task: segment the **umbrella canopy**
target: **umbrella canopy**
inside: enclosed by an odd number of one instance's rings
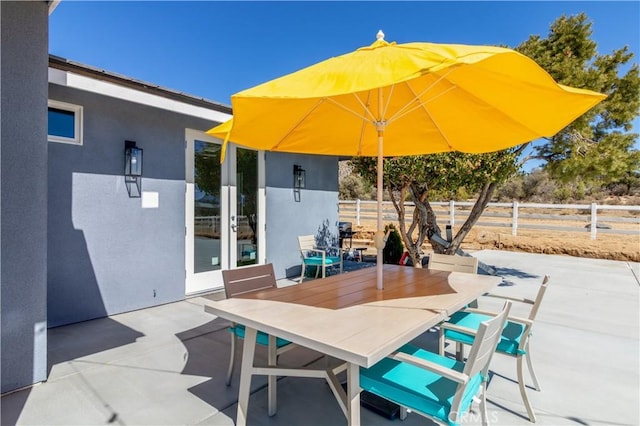
[[[386,42],[380,31],[377,40],[370,46],[325,61],[232,95],[233,119],[206,132],[225,140],[224,148],[229,140],[253,149],[298,153],[349,156],[378,156],[378,232],[376,240],[378,251],[378,288],[382,288],[382,157],[425,154],[453,151],[473,153],[491,152],[553,135],[606,97],[600,93],[559,85],[531,59],[513,50],[499,47],[419,43],[396,44]]]

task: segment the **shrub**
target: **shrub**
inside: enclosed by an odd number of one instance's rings
[[[385,234],[390,228],[391,230],[385,246],[383,250],[383,263],[393,264],[397,264],[402,256],[404,249],[403,245],[402,240],[399,233],[393,224],[389,224],[385,226]]]
[[[554,201],[556,201],[562,203],[566,203],[572,196],[572,191],[570,187],[566,185],[560,185],[554,189],[553,194]]]
[[[501,185],[499,188],[497,188],[495,197],[500,201],[506,202],[514,200],[521,200],[524,196],[523,184],[523,180],[522,176],[514,176]]]
[[[371,196],[371,186],[366,183],[362,177],[353,174],[343,177],[339,184],[339,198],[343,200],[348,200],[363,199],[368,200]]]

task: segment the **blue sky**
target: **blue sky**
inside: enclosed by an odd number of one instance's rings
[[[589,1],[487,2],[359,2],[230,2],[208,1],[184,2],[152,1],[132,2],[128,1],[112,2],[62,0],[50,18],[50,53],[127,76],[226,104],[233,93],[373,42],[379,28],[385,32],[386,40],[401,43],[419,41],[516,46],[534,34],[546,37],[551,23],[558,17],[585,12],[593,24],[593,38],[598,44],[598,53],[608,53],[627,44],[635,56],[634,63],[640,56],[640,2]],[[636,120],[636,129],[640,129],[640,121]]]

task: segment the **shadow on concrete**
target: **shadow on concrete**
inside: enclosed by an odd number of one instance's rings
[[[187,375],[193,375],[210,378],[207,380],[187,390],[219,411],[223,411],[237,402],[238,394],[238,380],[233,381],[231,386],[226,386],[226,376],[229,359],[230,343],[230,334],[228,330],[230,322],[220,317],[195,328],[176,334],[187,350],[188,359],[181,373]],[[235,360],[236,364],[235,376],[239,374],[241,360],[238,355]],[[252,380],[253,388],[259,380]],[[237,355],[242,351],[238,350]]]
[[[487,393],[487,403],[499,408],[501,410],[507,412],[524,420],[528,420],[530,419],[526,416],[516,411],[512,410],[501,404],[498,404],[496,401],[491,398],[489,393]],[[486,388],[489,389],[489,384],[490,384],[491,378],[490,378],[489,383]],[[493,375],[493,373],[491,372],[489,373],[490,377]]]
[[[0,413],[0,424],[8,426],[16,425],[22,411],[30,394],[31,390],[32,389],[28,388],[20,391],[3,395],[0,399],[0,404],[1,408]]]
[[[210,379],[188,389],[188,391],[216,409],[222,412],[237,403],[240,370],[242,351],[242,339],[239,339],[234,361],[235,365],[230,386],[226,386],[226,376],[229,363],[230,347],[230,334],[228,330],[230,322],[220,317],[195,328],[176,334],[187,350],[188,359],[181,373],[187,375],[193,375],[205,377]],[[317,361],[321,355],[306,348],[298,347],[281,355],[278,362],[286,366],[299,367]],[[251,394],[267,387],[267,376],[253,376],[251,383]],[[267,348],[257,344],[255,362],[266,365],[267,359]]]
[[[497,275],[504,277],[525,278],[543,278],[539,275],[530,273],[517,269],[511,268],[495,267]]]
[[[227,320],[220,318],[216,318],[200,326],[179,333],[175,335],[187,349],[189,356],[185,365],[181,373],[191,375],[214,377],[223,373],[216,368],[222,363],[228,362],[228,353],[230,342],[230,335],[228,328],[231,323]],[[214,356],[213,363],[205,357],[197,356],[203,351],[207,351]]]
[[[516,285],[510,278],[524,279],[531,278],[543,278],[539,275],[529,273],[521,270],[512,268],[495,267],[495,275],[503,278],[503,281],[497,286],[502,287],[506,287]]]
[[[99,319],[48,329],[48,376],[54,365],[84,357],[90,355],[133,343],[145,335],[110,318],[106,317]]]
[[[47,334],[48,345],[47,356],[47,377],[49,377],[53,366],[84,357],[90,355],[133,343],[144,334],[121,324],[109,318],[103,318],[90,321],[48,329]],[[28,399],[32,388],[26,388],[21,390],[3,395],[1,399],[1,425],[16,425]]]

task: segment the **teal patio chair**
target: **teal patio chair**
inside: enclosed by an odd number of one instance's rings
[[[342,249],[337,247],[329,247],[325,248],[321,247],[317,247],[314,235],[307,235],[303,236],[298,236],[299,247],[302,260],[302,269],[300,283],[304,280],[306,268],[312,266],[316,268],[316,279],[321,269],[323,279],[326,275],[326,268],[338,266],[341,274],[343,271],[343,256]]]
[[[248,292],[276,287],[276,280],[272,264],[268,264],[229,270],[223,270],[222,273],[226,298],[231,298]],[[275,366],[279,355],[296,346],[296,345],[284,339],[274,337],[259,331],[256,340],[257,344],[269,347],[268,361],[269,365]],[[245,333],[245,326],[233,322],[229,328],[231,335],[231,343],[230,358],[226,381],[227,386],[230,386],[234,365],[235,355],[238,339],[244,339]],[[271,338],[272,344],[268,345]]]
[[[523,373],[523,360],[526,359],[534,389],[540,392],[540,385],[533,369],[531,358],[530,340],[533,324],[549,282],[549,277],[547,274],[543,279],[535,300],[511,297],[489,293],[485,296],[500,298],[532,305],[528,318],[522,318],[514,316],[509,316],[496,349],[498,353],[517,358],[517,375],[521,396],[526,408],[529,420],[535,423],[536,419],[535,413],[528,398]],[[456,359],[460,361],[464,358],[463,345],[472,345],[474,341],[474,333],[468,333],[469,329],[476,330],[481,322],[485,321],[497,314],[483,310],[469,308],[452,314],[452,317],[440,326],[439,347],[439,353],[444,354],[445,339],[456,343]]]
[[[476,335],[477,337],[466,363],[460,362],[450,358],[409,345],[404,345],[395,353],[369,368],[360,368],[360,385],[362,389],[398,404],[402,407],[401,418],[405,418],[407,408],[441,424],[458,425],[469,410],[475,395],[480,392],[480,403],[483,425],[488,425],[485,395],[489,364],[499,339],[512,303],[507,301],[501,313],[481,324]]]

